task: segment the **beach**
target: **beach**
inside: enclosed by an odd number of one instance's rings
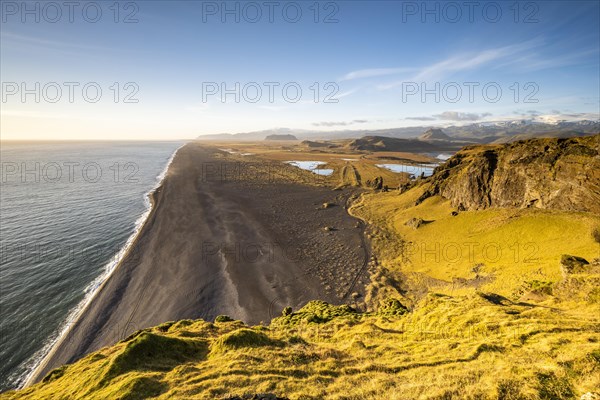
[[[250,324],[266,323],[288,305],[295,309],[317,298],[336,304],[353,302],[353,298],[363,298],[368,277],[365,268],[369,253],[363,238],[363,224],[346,213],[345,205],[357,189],[334,190],[325,184],[310,184],[310,172],[298,172],[294,166],[245,161],[209,145],[192,142],[179,149],[170,166],[162,183],[151,195],[152,209],[135,240],[121,261],[76,320],[28,379],[28,385],[37,382],[53,369],[67,363],[71,363],[94,351],[122,340],[136,331],[170,321],[201,318],[210,321],[222,313]]]

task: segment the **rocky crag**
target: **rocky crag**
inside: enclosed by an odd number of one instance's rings
[[[520,141],[502,145],[484,146],[469,146],[458,152],[445,163],[438,167],[425,184],[427,188],[417,203],[437,194],[452,201],[453,206],[460,210],[478,210],[492,207],[515,208],[537,207],[537,208],[600,213],[600,133],[592,136],[563,139],[535,139]]]

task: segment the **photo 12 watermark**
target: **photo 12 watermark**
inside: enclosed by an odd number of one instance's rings
[[[340,99],[335,96],[339,93],[339,85],[335,82],[314,82],[307,87],[295,81],[283,82],[278,82],[271,81],[267,82],[246,82],[248,83],[236,82],[231,83],[223,82],[202,82],[202,102],[206,103],[211,100],[216,100],[222,103],[257,103],[262,102],[275,103],[281,101],[287,103],[309,102],[320,103],[338,103]]]
[[[263,263],[276,264],[284,261],[297,262],[303,259],[304,255],[302,249],[295,247],[288,247],[278,242],[266,241],[259,242],[251,241],[221,242],[207,241],[203,241],[201,246],[202,250],[201,260],[206,261],[213,257],[223,257],[229,260],[240,263],[247,264]]]
[[[514,82],[509,85],[504,85],[494,81],[484,82],[467,81],[465,82],[416,82],[408,81],[399,83],[400,88],[401,100],[404,103],[416,102],[425,103],[431,102],[436,103],[457,103],[462,101],[466,101],[470,103],[482,102],[489,103],[497,103],[504,98],[507,98],[514,103],[531,104],[539,103],[539,98],[536,97],[540,90],[539,85],[535,82]]]
[[[201,173],[200,182],[205,183],[212,183],[223,184],[237,182],[244,182],[255,181],[267,183],[273,183],[281,181],[297,180],[305,182],[311,182],[317,184],[325,182],[329,176],[326,172],[331,172],[326,170],[316,169],[308,171],[287,163],[265,163],[248,161],[244,162],[230,161],[232,162],[204,162],[199,165]]]
[[[92,161],[75,161],[53,162],[26,161],[16,162],[3,160],[0,164],[0,183],[5,184],[12,184],[48,183],[61,184],[111,182],[122,184],[136,184],[142,182],[138,174],[140,169],[138,164],[130,161],[116,162],[109,164],[102,164]]]
[[[317,24],[330,24],[339,23],[340,2],[326,1],[219,1],[201,1],[202,23],[218,22],[223,24],[228,23],[283,23],[294,24],[307,21]]]
[[[529,242],[523,243],[517,242],[511,243],[468,241],[462,242],[457,241],[453,242],[426,242],[408,242],[403,250],[402,255],[404,262],[415,261],[423,263],[440,263],[442,262],[452,264],[463,262],[468,262],[474,265],[478,263],[496,263],[502,260],[514,263],[534,264],[539,261],[539,256],[540,246],[534,242]]]
[[[540,2],[528,1],[401,1],[401,23],[447,23],[451,24],[458,23],[499,23],[504,20],[519,24],[532,24],[540,22]]]
[[[103,85],[97,82],[92,81],[86,82],[77,82],[73,81],[65,82],[23,82],[25,81],[18,82],[2,81],[2,103],[14,102],[27,103],[75,103],[79,102],[88,103],[99,103],[103,98],[107,98],[116,103],[139,103],[139,98],[136,97],[140,90],[139,85],[135,82],[124,82],[126,83],[114,82],[109,85]]]
[[[139,3],[131,1],[122,2],[116,1],[1,1],[1,20],[3,24],[11,24],[18,23],[22,24],[43,23],[51,24],[56,23],[76,23],[81,22],[94,24],[103,21],[130,24],[138,23]]]

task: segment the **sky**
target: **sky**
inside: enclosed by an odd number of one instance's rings
[[[600,1],[415,1],[245,1],[241,2],[153,1],[38,2],[2,1],[0,33],[0,72],[2,84],[0,135],[2,140],[72,139],[163,140],[192,138],[203,134],[248,132],[282,127],[325,131],[347,129],[369,130],[409,126],[450,125],[520,119],[554,122],[559,120],[598,119],[600,111]]]

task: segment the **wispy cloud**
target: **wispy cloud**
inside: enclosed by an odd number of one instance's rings
[[[434,117],[441,120],[458,121],[477,121],[492,115],[491,113],[468,113],[453,111],[446,111],[439,114],[432,115]]]
[[[401,81],[396,81],[376,86],[380,90],[387,90],[398,86],[405,82],[409,81],[416,82],[432,80],[440,80],[458,72],[476,69],[504,59],[514,58],[517,55],[533,49],[541,44],[541,39],[534,39],[518,44],[489,49],[474,53],[465,53],[452,56],[443,60],[421,68],[417,69],[417,73]]]
[[[341,93],[337,94],[334,95],[333,99],[340,99],[349,96],[354,93],[357,92],[358,88],[354,88]]]
[[[433,117],[428,117],[425,116],[421,117],[407,117],[404,119],[408,120],[425,121],[434,121],[438,119]]]
[[[48,49],[48,48],[68,50],[114,50],[108,47],[95,46],[87,44],[81,44],[64,41],[52,40],[31,36],[21,35],[3,31],[1,38],[2,46],[9,44],[13,44],[19,46],[23,44],[40,48]]]
[[[565,53],[560,56],[551,58],[545,57],[541,57],[536,54],[525,54],[521,56],[508,59],[504,62],[498,65],[498,67],[513,67],[520,72],[528,72],[560,67],[569,65],[580,64],[583,58],[592,55],[598,55],[600,50],[596,48],[577,52]]]
[[[417,70],[414,68],[376,68],[372,69],[365,69],[353,71],[346,74],[338,80],[343,81],[359,79],[367,78],[384,76],[395,75],[403,73],[415,72]]]
[[[446,120],[447,121],[478,121],[492,115],[491,113],[469,113],[454,111],[444,111],[444,112],[430,116],[422,116],[408,117],[404,118],[405,120],[426,121]]]
[[[417,82],[437,80],[443,79],[463,71],[475,70],[483,67],[496,69],[510,67],[520,71],[534,71],[565,66],[579,63],[583,58],[591,55],[598,54],[598,49],[590,49],[576,52],[564,53],[560,55],[551,57],[543,55],[536,51],[544,46],[544,40],[539,37],[521,43],[487,49],[477,52],[468,52],[456,54],[426,66],[414,67],[377,68],[357,70],[349,72],[339,79],[339,81],[347,81],[378,77],[382,77],[405,74],[402,79],[377,85],[377,90],[387,90],[398,86],[407,81]]]
[[[325,121],[313,123],[312,125],[318,127],[325,127],[344,126],[348,126],[358,124],[363,124],[369,122],[368,120],[360,119],[355,119],[357,120],[347,121]]]
[[[477,53],[463,54],[452,57],[424,68],[414,78],[414,80],[421,81],[433,79],[441,79],[449,74],[461,71],[471,70],[501,59],[507,58],[531,49],[539,45],[541,41],[534,39],[523,43],[485,50]]]

